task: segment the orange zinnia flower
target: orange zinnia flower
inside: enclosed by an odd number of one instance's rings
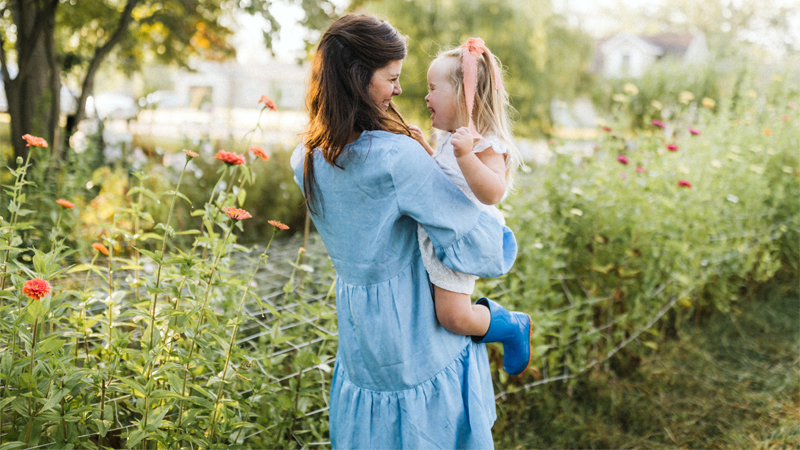
[[[74,204],[71,202],[64,199],[60,199],[56,200],[56,203],[63,207],[68,209],[72,209],[74,208]]]
[[[107,256],[109,255],[109,251],[106,246],[101,243],[96,242],[92,244],[92,247],[99,252]]]
[[[273,226],[281,230],[288,230],[289,228],[288,226],[278,221],[274,220],[269,220],[268,223]]]
[[[222,209],[231,219],[239,221],[240,220],[248,219],[252,217],[249,212],[242,209],[231,207],[226,207]]]
[[[29,134],[26,134],[21,137],[27,142],[28,147],[32,146],[39,147],[48,147],[46,140],[42,138],[33,136]]]
[[[772,134],[772,130],[768,128],[764,128],[762,131],[763,134],[767,136],[773,135]]]
[[[229,165],[241,165],[245,164],[245,160],[244,156],[233,152],[228,152],[224,150],[220,150],[215,156],[215,158]]]
[[[199,155],[199,154],[193,151],[187,149],[183,149],[182,151],[189,159],[198,157]]]
[[[38,278],[33,278],[35,279],[28,280],[25,284],[22,291],[23,294],[32,299],[37,301],[45,296],[50,293],[51,289],[50,284],[46,281],[42,279]]]
[[[263,160],[266,161],[269,159],[269,155],[267,155],[264,149],[258,146],[251,146],[250,148],[249,146],[249,151],[253,153],[255,156],[259,157]]]
[[[259,103],[264,103],[265,107],[273,111],[277,111],[276,105],[275,104],[268,96],[264,95],[263,94],[258,102]]]

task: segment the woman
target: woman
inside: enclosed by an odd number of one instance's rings
[[[391,100],[402,92],[398,79],[406,53],[405,40],[392,26],[369,15],[350,14],[334,22],[322,37],[315,54],[307,103],[311,120],[302,141],[291,158],[296,182],[303,189],[312,218],[337,271],[337,313],[339,328],[339,344],[330,395],[330,435],[333,448],[493,448],[491,428],[496,416],[488,357],[484,345],[446,330],[436,321],[432,291],[417,243],[417,222],[426,230],[440,259],[451,269],[486,277],[498,276],[508,271],[516,255],[516,244],[510,231],[475,206],[447,177],[409,133],[408,128]],[[489,329],[502,330],[493,319]]]

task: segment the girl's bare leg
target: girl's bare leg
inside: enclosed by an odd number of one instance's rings
[[[491,319],[491,313],[487,307],[480,305],[473,305],[468,294],[457,293],[449,291],[434,285],[435,307],[437,318],[442,326],[446,329],[457,334],[471,336],[481,336],[485,335],[489,327]]]

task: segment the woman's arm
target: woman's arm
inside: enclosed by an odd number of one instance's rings
[[[454,270],[484,277],[495,277],[506,273],[512,266],[516,256],[517,248],[513,233],[488,213],[483,211],[465,196],[447,177],[441,169],[417,144],[410,140],[402,140],[390,156],[389,167],[400,213],[412,218],[422,225],[432,241],[437,256],[447,266]]]
[[[504,155],[497,153],[490,147],[478,153],[473,153],[474,140],[467,127],[460,127],[451,138],[457,162],[470,188],[480,202],[489,205],[494,205],[501,200],[506,191],[505,176],[506,165]]]

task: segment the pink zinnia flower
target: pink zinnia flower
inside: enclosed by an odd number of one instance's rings
[[[661,128],[665,128],[665,126],[663,122],[654,119],[651,123],[656,126],[660,127]]]
[[[269,220],[268,223],[273,226],[281,230],[288,230],[289,228],[288,226],[278,221],[274,220]]]
[[[669,151],[677,152],[678,150],[678,146],[674,144],[667,144],[666,147]]]
[[[617,157],[617,161],[625,165],[628,165],[629,163],[629,162],[628,158],[624,155],[620,155]]]
[[[607,132],[611,132],[612,130],[612,128],[608,126],[602,126],[602,130]]]
[[[626,180],[627,179],[627,175],[623,172],[622,171],[621,176],[622,180]]]
[[[643,167],[639,166],[636,167],[636,172],[639,173],[646,173],[647,171]]]
[[[215,156],[215,158],[229,165],[241,165],[245,164],[245,160],[244,156],[233,152],[228,152],[224,150],[220,150]]]
[[[240,220],[248,219],[252,217],[249,212],[242,209],[231,207],[226,207],[222,209],[231,219],[239,221]]]
[[[72,209],[74,208],[74,204],[71,202],[67,200],[63,199],[59,199],[55,201],[57,202],[56,203],[63,207],[68,209]]]
[[[781,118],[782,121],[789,121],[790,119],[788,115],[783,115]]]
[[[798,109],[798,105],[797,104],[793,102],[789,102],[788,105],[790,108],[795,110]]]
[[[183,149],[182,151],[189,159],[198,157],[199,155],[199,154],[193,151],[187,149]]]
[[[28,147],[32,146],[39,147],[48,147],[46,140],[42,138],[33,136],[29,134],[26,134],[21,137],[27,142]]]
[[[23,288],[22,293],[31,299],[38,301],[45,296],[50,293],[51,289],[50,284],[46,281],[42,279],[38,278],[33,279],[29,280],[25,283]]]
[[[264,149],[258,146],[253,146],[249,147],[249,149],[250,153],[251,151],[255,156],[259,157],[263,160],[266,161],[270,158],[269,157],[268,153],[267,155]]]
[[[264,95],[263,94],[258,102],[259,103],[264,103],[265,107],[273,111],[277,111],[276,105],[275,104],[268,96]]]
[[[688,131],[693,135],[700,135],[701,133],[700,131],[694,128],[690,127],[688,127]]]
[[[678,186],[690,188],[692,187],[692,184],[689,182],[685,180],[679,180],[678,182]]]

